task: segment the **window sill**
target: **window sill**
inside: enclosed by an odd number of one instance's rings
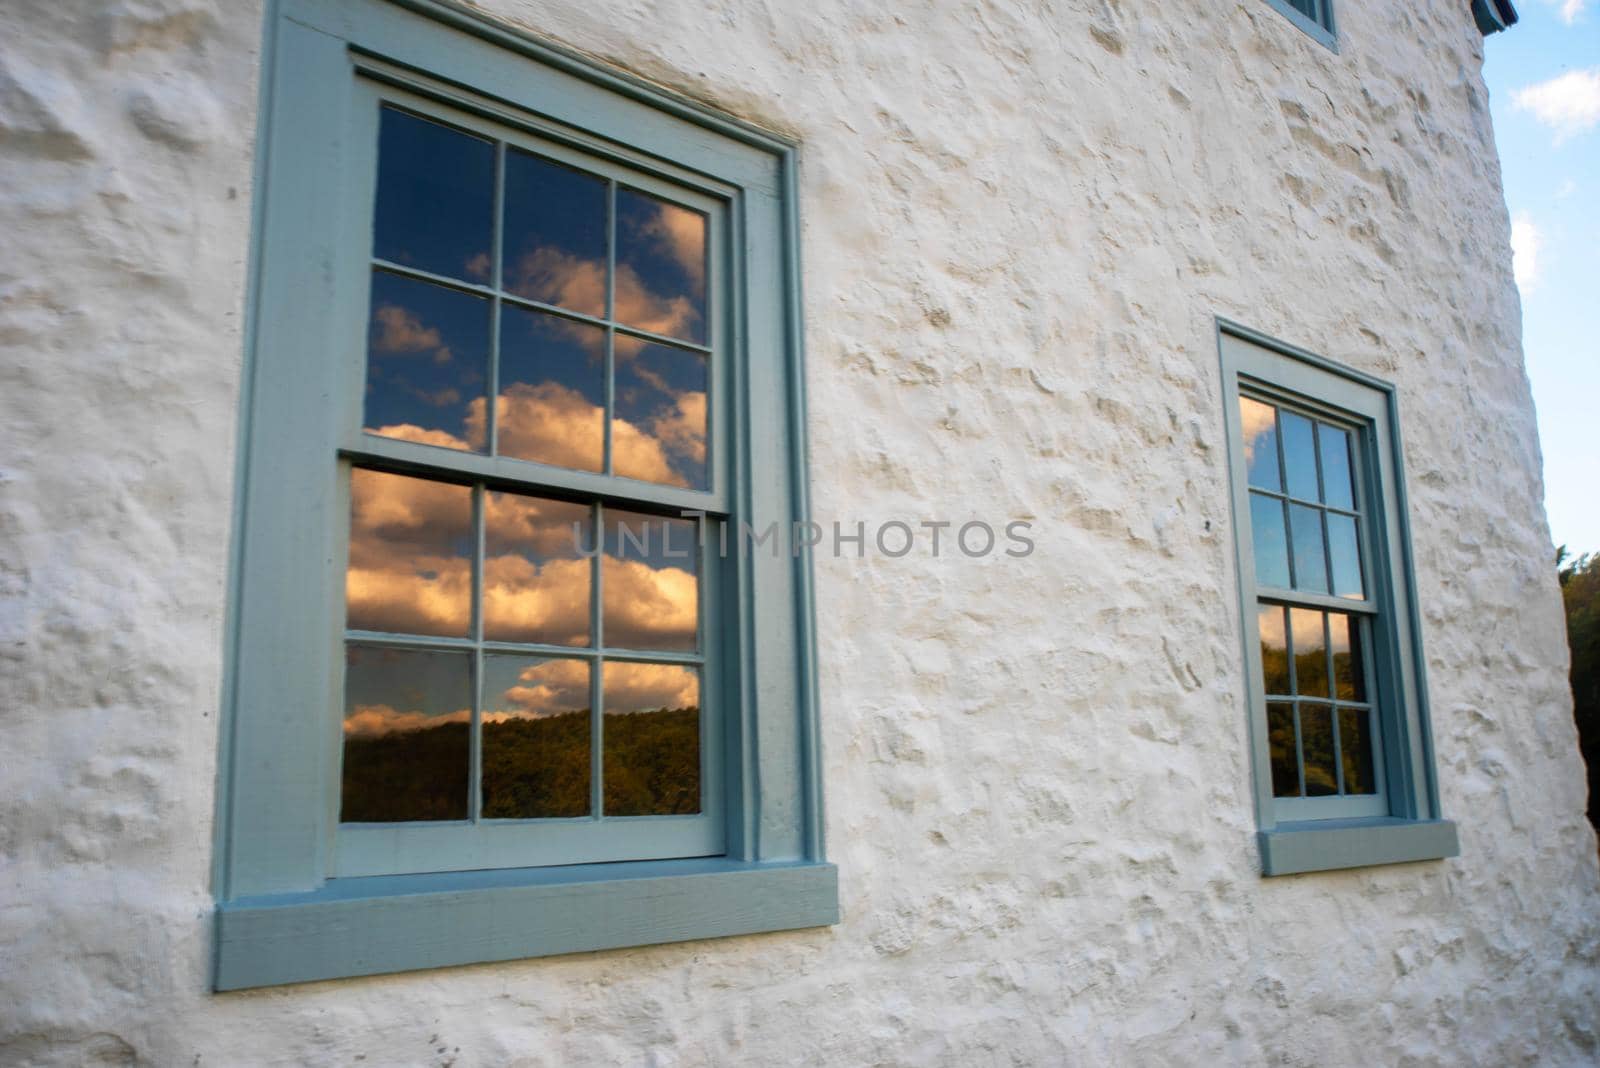
[[[331,880],[314,892],[237,899],[218,907],[215,989],[220,991],[837,924],[839,920],[836,867],[812,862],[749,864],[709,857],[705,859]]]
[[[1460,855],[1456,824],[1447,820],[1416,821],[1392,818],[1307,821],[1279,823],[1275,828],[1258,832],[1264,877],[1438,859]]]

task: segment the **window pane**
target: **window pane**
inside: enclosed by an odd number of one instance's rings
[[[472,596],[474,537],[470,487],[357,468],[351,471],[351,523],[346,587],[348,628],[352,629],[456,637],[469,636]]]
[[[1335,681],[1335,696],[1340,700],[1363,701],[1367,699],[1361,638],[1361,625],[1358,619],[1350,615],[1334,614],[1329,617]]]
[[[609,816],[694,814],[700,812],[699,676],[694,668],[676,665],[608,661],[603,664],[604,695],[603,756],[604,815]]]
[[[1282,487],[1278,459],[1276,423],[1276,409],[1269,405],[1248,397],[1240,396],[1240,410],[1244,452],[1250,486],[1280,491]]]
[[[617,194],[615,320],[626,325],[668,336],[704,343],[706,339],[706,289],[707,257],[705,216],[637,191],[619,187]]]
[[[505,166],[505,229],[503,237],[503,286],[508,292],[596,317],[606,315],[606,183],[602,179],[539,158],[519,150],[507,150]]]
[[[1287,492],[1292,496],[1311,501],[1319,500],[1316,460],[1313,426],[1310,420],[1292,412],[1280,411],[1279,416],[1283,446]]]
[[[1338,790],[1335,763],[1331,705],[1301,703],[1300,708],[1300,726],[1306,796],[1323,796],[1336,794]]]
[[[1290,519],[1293,542],[1294,570],[1294,588],[1311,592],[1328,593],[1328,585],[1324,547],[1321,510],[1303,505],[1289,505]]]
[[[393,649],[352,644],[347,649],[341,806],[342,822],[385,822],[427,820],[459,820],[467,818],[471,704],[470,657],[464,653]]]
[[[605,401],[604,328],[507,305],[503,309],[497,412],[497,454],[579,470],[602,471]]]
[[[1324,697],[1330,696],[1327,666],[1327,648],[1324,630],[1325,615],[1318,611],[1297,608],[1289,610],[1295,664],[1296,690],[1297,695]]]
[[[1285,531],[1284,506],[1280,500],[1251,493],[1250,497],[1253,551],[1256,571],[1256,581],[1259,586],[1289,588],[1288,548]]]
[[[692,520],[654,516],[606,508],[602,565],[602,627],[606,646],[676,652],[697,649],[698,617],[697,538]]]
[[[489,282],[494,176],[494,148],[490,142],[389,107],[382,108],[375,218],[374,256],[454,278],[485,284]]]
[[[592,562],[585,554],[594,552],[593,512],[589,506],[502,492],[488,492],[485,497],[485,545],[483,605],[483,636],[486,640],[582,646],[590,642]]]
[[[1371,733],[1369,727],[1370,712],[1366,709],[1340,708],[1339,713],[1339,729],[1345,794],[1373,794],[1377,792]]]
[[[451,289],[376,270],[372,274],[371,315],[369,321],[363,428],[368,433],[454,449],[481,451],[484,445],[484,400],[489,354],[489,301]]]
[[[1300,795],[1293,706],[1287,703],[1269,703],[1267,707],[1268,733],[1273,793],[1275,797],[1295,797]]]
[[[589,663],[580,660],[534,658],[504,655],[484,656],[484,708],[481,718],[481,814],[484,819],[580,817],[591,812],[591,772],[592,708]]]
[[[1354,499],[1350,463],[1350,445],[1348,432],[1319,423],[1317,431],[1322,462],[1322,472],[1326,503],[1334,508],[1354,509]]]
[[[1292,694],[1285,629],[1285,608],[1274,605],[1260,606],[1258,616],[1264,688],[1265,694]]]
[[[703,355],[658,344],[647,344],[618,333],[616,340],[616,410],[612,425],[613,471],[619,476],[698,489],[708,488],[706,441],[707,421],[707,361]]]
[[[1331,513],[1327,515],[1328,529],[1328,542],[1333,582],[1333,593],[1339,596],[1357,599],[1364,599],[1364,588],[1355,518]]]

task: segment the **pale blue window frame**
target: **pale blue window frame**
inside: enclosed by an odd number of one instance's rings
[[[1308,36],[1335,53],[1339,53],[1339,40],[1334,11],[1334,0],[1305,0],[1312,12],[1308,13],[1289,0],[1267,0],[1267,3]]]
[[[1232,322],[1217,320],[1231,486],[1254,798],[1263,871],[1268,876],[1456,856],[1460,852],[1456,826],[1440,814],[1403,476],[1397,392],[1393,385]],[[1344,426],[1355,435],[1356,490],[1363,518],[1362,551],[1367,591],[1368,669],[1377,709],[1381,790],[1376,798],[1274,798],[1256,606],[1283,592],[1257,586],[1240,410],[1241,394],[1310,412]],[[1321,607],[1348,612],[1352,602],[1329,596]],[[1318,597],[1299,598],[1314,607]]]
[[[444,464],[424,445],[349,436],[359,404],[376,107],[386,100],[580,159],[711,210],[714,275],[726,278],[726,344],[712,429],[715,462],[709,491],[635,486],[628,499],[785,529],[808,520],[794,144],[437,0],[281,0],[268,6],[256,191],[256,218],[217,826],[215,987],[220,990],[832,924],[838,920],[837,870],[824,858],[809,556],[735,554],[706,570],[703,627],[716,638],[707,654],[705,765],[715,810],[694,825],[708,841],[667,851],[710,855],[662,858],[642,839],[633,857],[625,825],[591,858],[577,840],[552,853],[534,837],[513,847],[470,845],[441,863],[428,858],[457,847],[430,839],[436,828],[351,850],[337,823],[338,721],[347,468],[353,457],[425,473]],[[458,455],[446,466],[488,480],[526,478],[517,461]],[[572,493],[613,494],[599,476],[542,469],[540,481]]]

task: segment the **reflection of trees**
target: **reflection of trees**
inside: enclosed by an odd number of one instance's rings
[[[647,815],[690,814],[700,811],[699,708],[693,706],[640,713],[605,716],[604,809],[607,815]]]
[[[341,817],[345,823],[467,819],[468,724],[452,723],[376,736],[349,736],[345,741]],[[590,712],[585,710],[545,717],[512,719],[482,724],[482,816],[487,819],[576,817],[590,814]],[[700,811],[699,708],[691,706],[643,713],[605,716],[605,814],[610,815],[689,815]]]
[[[384,822],[420,820],[458,820],[467,818],[467,772],[469,760],[469,725],[458,721],[417,730],[345,737],[340,819],[345,822]]]

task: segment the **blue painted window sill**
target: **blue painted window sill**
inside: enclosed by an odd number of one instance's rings
[[[837,870],[832,864],[807,862],[748,864],[711,857],[703,859],[330,880],[316,892],[237,899],[218,907],[215,989],[219,991],[828,925],[838,922]]]
[[[1264,876],[1272,876],[1439,859],[1460,855],[1456,824],[1447,820],[1410,820],[1388,817],[1381,818],[1284,822],[1269,830],[1258,831]]]

